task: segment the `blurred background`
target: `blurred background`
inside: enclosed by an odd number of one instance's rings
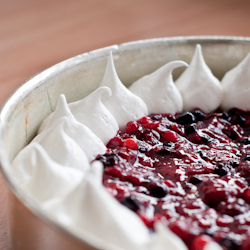
[[[0,101],[1,105],[15,89],[33,75],[61,61],[79,54],[106,46],[142,39],[159,37],[205,35],[234,36],[250,36],[250,0],[211,0],[207,1],[197,0],[89,0],[0,0]],[[0,174],[0,250],[7,249],[6,236],[6,190],[3,180]]]

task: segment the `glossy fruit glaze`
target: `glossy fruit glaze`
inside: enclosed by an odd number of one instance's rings
[[[160,220],[182,239],[187,245],[190,250],[202,250],[207,242],[215,240],[226,250],[250,250],[250,116],[250,112],[246,112],[236,109],[232,109],[228,112],[218,112],[211,114],[205,114],[199,110],[174,115],[164,114],[154,114],[128,123],[124,131],[120,131],[108,144],[106,153],[96,158],[104,163],[103,183],[109,193],[139,216],[150,230],[154,231],[154,223]]]

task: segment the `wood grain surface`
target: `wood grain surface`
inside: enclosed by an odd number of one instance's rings
[[[54,64],[68,58],[84,52],[106,46],[130,41],[157,37],[199,35],[250,36],[250,0],[212,0],[208,1],[194,0],[90,0],[0,0],[0,101],[1,105],[14,90],[28,78]],[[0,250],[7,249],[6,221],[6,188],[2,176],[0,176]]]

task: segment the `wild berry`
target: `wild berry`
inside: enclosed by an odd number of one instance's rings
[[[198,109],[191,111],[191,112],[195,117],[197,121],[201,121],[205,118],[205,114],[200,110],[196,110]]]
[[[137,133],[139,128],[139,124],[135,121],[132,121],[128,122],[125,128],[125,132],[129,134],[135,134]]]
[[[126,139],[123,143],[123,146],[132,150],[137,150],[138,148],[138,144],[136,140],[132,138],[128,138],[130,139]]]
[[[162,198],[166,196],[168,192],[168,189],[166,185],[158,183],[151,183],[149,186],[149,190],[152,196],[158,198]]]
[[[196,120],[194,115],[190,112],[186,112],[176,115],[175,120],[178,124],[182,124],[182,125],[194,123]]]
[[[174,131],[169,130],[165,131],[162,135],[161,139],[163,143],[173,142],[173,143],[177,142],[178,138],[178,136],[176,132]]]
[[[135,212],[140,208],[140,203],[134,196],[130,196],[128,197],[124,197],[121,201],[121,203],[130,209]]]

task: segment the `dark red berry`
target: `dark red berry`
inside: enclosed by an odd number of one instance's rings
[[[161,141],[165,143],[172,142],[174,143],[177,142],[178,138],[178,136],[176,132],[175,131],[167,130],[169,131],[165,131],[162,135],[161,139],[163,140]]]
[[[140,208],[140,203],[134,196],[130,196],[128,197],[124,197],[121,202],[124,205],[135,212]]]
[[[182,124],[182,125],[194,123],[196,120],[194,115],[190,112],[186,112],[176,115],[175,120],[178,124]]]
[[[128,122],[125,128],[125,132],[131,134],[135,134],[137,133],[139,128],[139,124],[135,121],[132,121]]]
[[[137,150],[138,148],[138,144],[136,140],[131,138],[128,139],[127,139],[123,142],[123,146],[132,150]]]

